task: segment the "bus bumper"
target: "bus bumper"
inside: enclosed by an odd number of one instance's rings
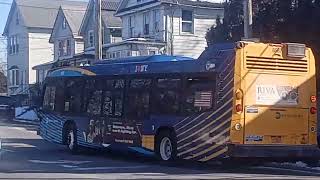
[[[269,158],[298,159],[319,158],[320,160],[320,150],[318,146],[314,145],[289,146],[280,146],[282,145],[277,146],[267,145],[263,146],[259,145],[229,145],[229,155],[230,157],[239,158]]]

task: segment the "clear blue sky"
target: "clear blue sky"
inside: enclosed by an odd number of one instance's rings
[[[9,11],[10,11],[12,0],[0,0],[0,38],[2,34],[5,26]],[[6,61],[5,51],[4,49],[6,48],[5,43],[3,40],[0,40],[0,63],[4,61]],[[90,1],[88,0],[73,0],[76,1]]]

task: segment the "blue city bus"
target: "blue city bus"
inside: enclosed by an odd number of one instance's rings
[[[246,94],[243,86],[252,84],[244,81],[250,73],[255,75],[266,76],[275,72],[264,67],[262,75],[259,69],[249,69],[248,73],[241,73],[245,51],[252,59],[255,54],[262,55],[266,52],[273,52],[272,48],[276,47],[285,52],[286,45],[282,49],[274,45],[258,43],[240,43],[216,45],[207,48],[198,59],[176,56],[169,56],[161,55],[125,58],[112,61],[101,61],[91,66],[77,67],[66,67],[50,71],[44,83],[43,104],[39,112],[40,122],[40,135],[48,141],[66,145],[71,152],[76,152],[79,147],[102,148],[124,147],[132,151],[148,154],[154,154],[163,161],[168,161],[178,158],[205,162],[220,158],[235,157],[245,158],[250,157],[291,157],[296,158],[314,157],[318,151],[316,141],[316,133],[310,131],[310,141],[306,140],[303,135],[301,141],[283,142],[277,133],[292,131],[284,126],[279,127],[276,123],[290,123],[289,120],[299,123],[310,122],[315,123],[313,118],[300,120],[306,116],[291,114],[279,117],[272,115],[273,111],[262,111],[261,108],[273,108],[276,112],[285,106],[264,106],[244,104],[254,97],[254,93]],[[282,99],[280,103],[287,102],[293,104],[299,101],[295,99]],[[247,86],[250,93],[252,88],[261,88],[263,85]],[[273,132],[277,141],[267,138]],[[304,77],[305,72],[299,71],[297,77]],[[279,79],[289,75],[276,73]],[[298,111],[284,110],[280,112],[295,113]],[[310,92],[304,92],[311,95],[314,89],[309,88]],[[314,72],[310,69],[309,73],[314,77]],[[251,121],[246,121],[247,113]],[[268,121],[260,121],[264,118],[268,117]],[[286,88],[287,93],[294,90]],[[314,117],[313,110],[309,117]],[[257,49],[250,55],[252,49]],[[273,58],[264,58],[271,61]]]

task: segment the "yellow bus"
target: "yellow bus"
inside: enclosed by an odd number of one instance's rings
[[[316,157],[318,152],[317,138],[316,78],[315,59],[311,49],[302,44],[291,43],[283,44],[271,44],[238,42],[237,46],[235,64],[234,87],[234,98],[233,102],[235,108],[232,117],[230,136],[230,155],[236,157],[280,157],[289,158]]]
[[[125,58],[114,61],[103,61],[91,66],[79,67],[70,67],[52,70],[48,75],[44,85],[43,107],[39,114],[41,118],[40,125],[40,136],[49,141],[67,145],[68,149],[73,152],[81,146],[95,148],[103,148],[124,147],[140,153],[154,154],[164,161],[174,160],[176,158],[205,162],[222,158],[312,158],[319,157],[319,150],[317,144],[317,122],[315,60],[311,50],[304,45],[291,43],[281,44],[270,44],[247,42],[240,42],[228,44],[212,45],[206,49],[198,59],[174,56],[154,56]]]

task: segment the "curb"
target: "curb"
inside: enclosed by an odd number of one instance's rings
[[[320,175],[320,168],[319,170],[314,167],[308,167],[310,166],[302,167],[297,166],[294,164],[277,164],[269,163],[271,164],[267,164],[264,166],[262,167],[269,168],[274,168],[286,170],[297,171],[313,173]]]
[[[29,120],[23,119],[18,119],[14,118],[13,121],[17,122],[30,124],[34,125],[38,125],[41,123],[38,121]]]
[[[260,166],[256,167],[252,167],[251,169],[258,170],[262,170],[279,171],[286,172],[301,173],[315,176],[315,175],[319,176],[320,175],[320,171],[312,169],[313,170],[307,169],[290,168],[288,167],[280,167],[264,166]]]

